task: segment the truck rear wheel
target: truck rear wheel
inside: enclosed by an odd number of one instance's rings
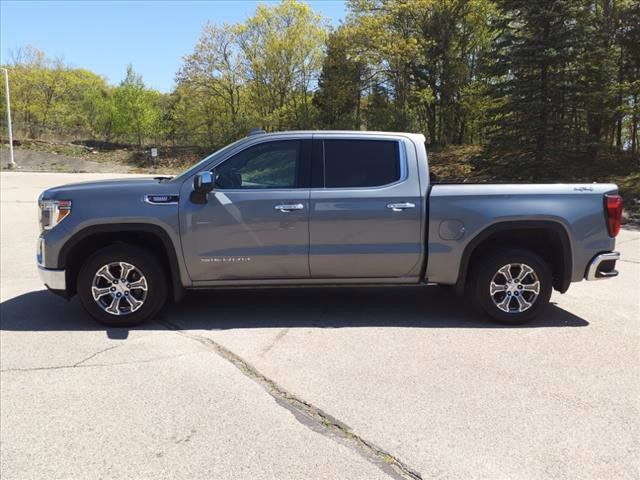
[[[541,314],[548,304],[552,289],[552,274],[550,268],[542,258],[530,251],[522,249],[508,249],[501,252],[497,252],[480,261],[471,276],[471,280],[467,290],[475,307],[499,323],[515,325],[525,323]]]
[[[164,272],[156,258],[140,248],[128,245],[113,245],[100,250],[87,259],[80,270],[77,280],[77,291],[82,304],[86,311],[97,320],[106,325],[120,327],[137,325],[155,316],[165,303],[167,295],[167,284]]]

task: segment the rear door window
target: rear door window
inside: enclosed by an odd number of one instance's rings
[[[383,186],[399,181],[401,174],[399,148],[399,142],[391,140],[324,140],[324,182],[325,188],[358,188]]]

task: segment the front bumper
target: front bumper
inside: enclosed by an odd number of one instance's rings
[[[66,291],[66,274],[65,270],[48,269],[38,265],[38,269],[41,280],[45,285],[45,286],[51,290],[58,291]]]
[[[37,245],[37,252],[36,257],[39,275],[42,282],[48,289],[55,293],[66,297],[67,293],[66,288],[66,269],[46,268],[46,240],[44,235],[41,235],[38,240]]]
[[[619,274],[615,267],[616,262],[620,257],[620,252],[608,252],[606,253],[602,253],[595,256],[588,265],[585,277],[588,281],[606,279],[615,277]]]

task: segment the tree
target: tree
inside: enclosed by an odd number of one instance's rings
[[[115,132],[118,114],[114,98],[114,88],[102,87],[104,88],[93,88],[88,90],[84,93],[83,106],[83,111],[87,119],[88,125],[92,132],[97,135],[105,142],[111,142]]]
[[[629,0],[623,0],[618,7],[618,20],[616,32],[616,44],[619,49],[618,60],[618,67],[616,127],[616,145],[619,150],[626,146],[632,153],[637,154],[639,150],[638,126],[640,118],[640,2]]]
[[[538,2],[529,2],[525,0],[502,0],[497,3],[501,12],[497,22],[499,35],[495,42],[492,56],[495,60],[489,73],[493,78],[491,92],[495,105],[490,111],[490,138],[494,145],[529,150],[539,160],[567,144],[571,136],[569,115],[577,105],[572,86],[576,85],[575,68],[579,52],[576,47],[583,40],[580,20],[584,11],[577,0],[542,0]]]
[[[57,136],[73,135],[75,130],[84,132],[90,128],[90,123],[85,110],[86,96],[90,91],[108,88],[105,79],[87,70],[69,67],[60,60],[51,60],[42,52],[32,47],[17,50],[13,55],[13,64],[9,66],[15,130],[28,137],[38,138],[45,134]],[[1,107],[4,116],[4,102]]]
[[[321,128],[336,129],[359,129],[361,125],[361,98],[364,87],[364,79],[366,72],[366,65],[362,62],[351,58],[348,51],[348,40],[344,31],[340,29],[327,37],[327,50],[318,84],[318,89],[315,94],[313,102],[318,110],[318,123]]]
[[[113,87],[95,73],[68,65],[30,46],[13,53],[10,71],[15,131],[27,137],[86,138],[143,143],[150,141],[214,148],[230,143],[256,125],[271,130],[314,128],[397,130],[423,132],[430,144],[437,146],[479,144],[513,150],[538,157],[571,156],[595,159],[600,151],[639,151],[640,95],[640,2],[631,0],[348,0],[348,18],[331,33],[324,19],[303,2],[285,0],[277,4],[259,5],[251,18],[237,25],[206,24],[192,52],[185,57],[172,92],[163,95],[148,88],[131,67],[122,83]],[[0,111],[4,119],[4,102],[0,102]]]
[[[239,44],[244,56],[244,74],[248,85],[251,102],[255,107],[265,127],[272,129],[295,128],[309,128],[313,123],[312,87],[317,80],[322,63],[324,42],[326,35],[326,21],[306,4],[291,0],[286,0],[273,7],[259,4],[255,15],[237,27]]]
[[[243,77],[242,54],[238,44],[236,27],[225,24],[220,27],[207,22],[193,53],[185,57],[184,63],[177,77],[181,98],[188,96],[195,96],[210,108],[201,112],[201,125],[209,125],[208,143],[212,145],[219,143],[227,143],[235,138],[247,128],[246,111],[242,103],[245,81]],[[213,136],[214,130],[221,133]]]
[[[412,101],[413,86],[411,69],[412,61],[418,53],[417,40],[411,29],[413,9],[422,7],[419,1],[413,0],[404,3],[387,0],[354,0],[349,3],[351,13],[345,26],[346,32],[352,43],[351,49],[353,58],[366,64],[369,74],[366,83],[369,87],[365,94],[373,96],[367,103],[369,107],[367,117],[370,121],[373,113],[370,106],[376,105],[380,106],[385,105],[384,110],[387,116],[386,129],[412,131],[418,130],[416,110]],[[388,101],[383,101],[382,96],[388,96]]]
[[[487,25],[494,8],[489,0],[408,0],[401,2],[385,0],[354,0],[349,4],[352,12],[347,25],[356,55],[366,61],[372,73],[370,94],[377,96],[371,104],[379,101],[380,89],[386,91],[390,100],[386,108],[389,128],[405,130],[425,130],[431,144],[463,143],[474,137],[480,127],[478,109],[482,102],[479,73],[480,60],[486,53],[490,44],[490,30]]]
[[[114,98],[117,115],[116,120],[117,133],[126,138],[133,134],[138,146],[142,147],[144,138],[152,133],[160,117],[160,111],[158,105],[160,94],[155,91],[146,89],[141,76],[134,71],[130,64],[127,68],[126,77],[115,90]]]

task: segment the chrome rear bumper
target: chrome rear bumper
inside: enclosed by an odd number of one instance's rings
[[[48,269],[38,266],[39,275],[41,280],[49,289],[54,290],[61,290],[66,291],[66,283],[65,270],[60,270]]]
[[[612,278],[618,276],[618,272],[615,268],[615,263],[620,257],[620,252],[608,252],[596,255],[589,263],[585,277],[588,281]]]

